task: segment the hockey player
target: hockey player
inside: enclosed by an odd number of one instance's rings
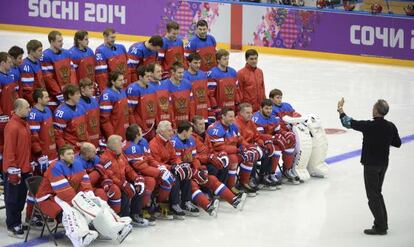
[[[170,21],[166,26],[167,31],[165,37],[163,37],[163,45],[161,50],[159,51],[158,56],[159,60],[164,72],[163,74],[163,78],[168,78],[170,73],[171,67],[175,62],[179,62],[185,65],[184,48],[182,39],[178,37],[180,27],[178,23],[174,21]]]
[[[127,60],[128,60],[126,48],[121,44],[115,44],[116,34],[115,30],[112,28],[108,28],[103,31],[104,43],[97,48],[95,52],[96,59],[95,76],[99,91],[100,95],[105,90],[108,82],[110,73],[116,71],[120,72],[124,77],[125,80],[128,80],[128,71]],[[130,83],[130,81],[126,81],[126,83]]]
[[[32,155],[33,160],[37,161],[35,165],[38,165],[35,170],[35,175],[42,175],[46,170],[49,164],[57,160],[58,156],[56,144],[55,139],[55,130],[53,126],[53,114],[47,106],[49,100],[49,96],[47,91],[43,88],[36,88],[33,93],[33,101],[35,104],[30,112],[28,120],[30,127],[32,135]]]
[[[84,78],[79,81],[80,92],[81,96],[79,103],[86,111],[87,129],[89,137],[89,141],[97,147],[99,147],[100,131],[100,113],[99,104],[97,100],[94,95],[94,91],[95,87],[94,83],[88,78]]]
[[[164,120],[167,121],[172,122],[174,118],[172,106],[169,101],[169,97],[170,97],[169,93],[168,88],[165,83],[161,83],[162,75],[162,70],[161,65],[152,63],[147,66],[151,73],[150,83],[153,87],[155,91],[158,101],[157,107],[156,124]]]
[[[225,107],[237,111],[237,107],[240,102],[240,96],[239,87],[237,77],[237,72],[232,68],[228,66],[229,62],[229,52],[223,49],[219,49],[216,54],[216,58],[218,63],[217,67],[212,68],[212,70],[208,72],[208,85],[211,102],[211,109],[212,113],[209,115],[212,117],[218,113],[219,113],[221,109]]]
[[[207,34],[208,32],[208,25],[207,21],[203,20],[199,20],[196,25],[196,29],[195,34],[189,41],[185,47],[185,56],[188,57],[192,53],[196,52],[200,54],[201,58],[201,70],[206,72],[210,70],[217,65],[216,57],[216,42],[215,38],[211,35]]]
[[[184,79],[187,79],[191,83],[193,99],[193,103],[191,105],[190,120],[196,115],[202,116],[207,122],[208,115],[210,111],[210,97],[208,89],[208,85],[207,74],[203,71],[200,70],[201,60],[201,56],[197,53],[193,53],[188,56],[189,67],[187,71],[184,72]]]
[[[240,110],[239,114],[236,118],[235,123],[238,127],[241,135],[244,139],[250,145],[258,146],[258,148],[261,148],[266,155],[264,155],[259,163],[255,163],[254,172],[252,176],[253,180],[252,182],[258,182],[262,185],[264,189],[274,190],[280,188],[280,183],[275,176],[271,178],[270,173],[273,175],[275,171],[271,171],[271,165],[269,161],[275,154],[276,150],[271,136],[262,135],[258,132],[257,127],[252,118],[253,112],[251,104],[247,103],[241,103],[240,106]],[[258,181],[253,181],[257,179],[256,178],[256,171],[260,172],[259,173]],[[256,186],[250,184],[254,187]]]
[[[192,136],[196,142],[196,146],[198,157],[203,164],[206,164],[207,169],[210,175],[216,176],[221,182],[225,183],[227,179],[229,160],[227,156],[227,153],[223,152],[211,152],[208,147],[205,143],[206,131],[205,121],[207,120],[202,117],[197,115],[193,117],[192,122],[193,129]]]
[[[244,68],[240,69],[237,73],[238,81],[241,93],[240,102],[245,102],[251,104],[254,112],[259,111],[262,100],[266,98],[265,92],[265,88],[263,72],[260,68],[257,67],[258,59],[258,55],[257,51],[253,49],[248,49],[245,53],[246,64]]]
[[[84,142],[89,140],[89,136],[87,130],[87,125],[86,112],[84,108],[79,104],[80,98],[79,87],[70,84],[65,86],[63,90],[63,94],[65,102],[58,107],[54,113],[54,123],[56,138],[56,143],[59,148],[65,144],[69,144],[73,146],[75,151],[79,151],[80,143]]]
[[[235,117],[234,110],[230,108],[223,108],[221,118],[222,119],[217,121],[208,128],[206,136],[206,142],[212,152],[226,152],[229,158],[229,165],[227,187],[232,188],[233,192],[237,192],[238,188],[235,188],[236,182],[237,169],[240,167],[239,178],[240,176],[239,187],[242,189],[250,196],[256,196],[256,189],[251,187],[249,184],[250,176],[252,169],[253,163],[260,159],[262,155],[260,149],[258,149],[254,146],[249,146],[247,142],[245,142],[240,134],[238,127],[234,123]]]
[[[136,172],[143,175],[145,179],[146,189],[144,193],[143,202],[144,209],[143,212],[143,218],[149,220],[150,225],[155,225],[155,211],[151,204],[151,197],[154,187],[158,192],[157,199],[158,203],[164,204],[168,204],[168,201],[172,185],[176,181],[174,177],[164,164],[160,163],[154,159],[151,155],[149,144],[145,138],[143,138],[141,129],[138,125],[132,124],[127,128],[126,135],[126,143],[123,149],[123,151],[129,162]],[[161,215],[163,219],[173,219],[172,215]]]
[[[138,81],[135,81],[130,84],[127,89],[127,93],[129,109],[129,120],[130,124],[136,124],[142,128],[143,134],[147,140],[151,140],[155,135],[155,122],[157,114],[157,100],[156,93],[153,87],[150,83],[150,78],[151,72],[147,66],[143,65],[138,68]]]
[[[69,50],[74,69],[75,69],[77,81],[78,82],[83,79],[87,78],[94,82],[95,82],[95,54],[89,46],[88,48],[89,41],[88,32],[84,30],[80,30],[75,33],[74,38],[74,46]]]
[[[73,68],[69,51],[63,48],[63,39],[62,34],[58,31],[53,30],[48,35],[48,39],[51,47],[43,51],[43,55],[41,59],[42,68],[43,76],[45,83],[46,88],[49,93],[51,98],[49,104],[52,110],[55,110],[60,103],[64,102],[64,98],[62,93],[63,87],[69,84],[73,84],[77,83],[75,73]]]
[[[122,150],[122,137],[118,135],[111,135],[107,141],[107,148],[100,157],[102,166],[107,170],[108,177],[112,179],[114,184],[118,186],[121,190],[121,209],[120,216],[130,216],[132,220],[133,225],[141,227],[147,226],[149,225],[149,221],[140,217],[142,205],[143,194],[145,190],[145,181],[143,176],[137,174],[129,164],[127,159]]]
[[[28,56],[23,61],[19,68],[21,76],[19,87],[19,96],[25,99],[32,105],[34,105],[33,98],[32,99],[33,91],[37,88],[45,88],[45,84],[43,78],[42,69],[41,64],[39,60],[42,56],[43,47],[41,42],[37,40],[30,40],[26,45]]]
[[[21,78],[21,73],[19,69],[19,67],[22,63],[24,51],[21,47],[17,46],[13,46],[9,49],[8,53],[11,57],[12,58],[12,62],[11,73],[15,80],[19,82]]]
[[[301,113],[296,112],[290,104],[286,102],[282,102],[282,100],[283,94],[281,90],[278,89],[274,89],[270,91],[269,95],[269,99],[271,99],[273,103],[272,112],[272,114],[278,116],[281,120],[284,116],[297,117],[301,117]]]
[[[165,83],[168,89],[170,96],[170,104],[172,105],[174,118],[173,125],[174,127],[180,121],[188,121],[190,116],[190,106],[193,99],[191,89],[191,83],[187,80],[183,78],[184,73],[184,69],[183,64],[177,62],[172,65],[170,80],[169,78],[161,82],[163,84]]]
[[[162,37],[158,35],[150,36],[150,39],[144,42],[139,42],[135,43],[129,48],[128,55],[128,66],[130,81],[131,82],[138,80],[137,69],[140,66],[146,65],[150,63],[157,62],[158,58],[158,52],[163,46],[163,41]]]
[[[55,131],[53,125],[53,114],[47,106],[49,101],[49,95],[45,88],[36,88],[33,93],[33,101],[35,103],[29,114],[28,121],[31,131],[32,153],[32,161],[33,175],[42,176],[52,162],[56,161],[58,157],[57,149],[55,141]],[[31,218],[34,203],[33,195],[29,193],[27,197],[26,218],[26,223]],[[43,226],[40,216],[35,216],[32,220],[31,224],[37,226]]]
[[[269,177],[272,180],[276,182],[277,180],[275,174],[279,161],[280,155],[282,155],[283,163],[283,173],[286,177],[288,183],[295,184],[299,184],[301,179],[297,176],[292,167],[294,158],[294,150],[296,141],[294,133],[282,127],[281,123],[280,118],[272,114],[272,109],[273,103],[271,99],[266,99],[262,101],[261,110],[255,113],[252,118],[256,125],[258,131],[262,134],[262,138],[269,139],[269,136],[273,141],[274,147],[276,148],[274,154],[272,158],[272,164],[271,173]]]
[[[191,184],[192,196],[192,201],[201,207],[212,216],[217,216],[218,199],[209,200],[207,196],[199,188],[204,188],[212,192],[216,196],[221,198],[227,202],[235,208],[237,208],[240,202],[244,200],[246,195],[239,194],[241,195],[236,196],[222,183],[214,176],[208,174],[207,168],[205,165],[209,159],[201,155],[200,160],[197,151],[196,140],[192,136],[192,127],[190,122],[186,121],[181,121],[178,125],[177,134],[173,136],[172,141],[176,154],[184,162],[191,164],[192,172],[192,180]],[[188,202],[184,206],[186,212],[191,213],[190,208],[194,206]],[[206,163],[201,163],[203,161]]]
[[[87,246],[98,237],[98,232],[104,236],[122,242],[130,232],[132,228],[130,224],[131,218],[121,218],[115,214],[105,202],[93,194],[89,176],[84,169],[82,164],[74,159],[74,151],[70,145],[65,145],[59,148],[59,160],[51,165],[46,172],[39,188],[36,199],[40,206],[42,211],[48,216],[62,223],[66,231],[66,234],[74,246]],[[92,224],[95,230],[90,230],[88,224]]]
[[[100,119],[101,129],[103,133],[104,138],[108,138],[111,135],[115,134],[119,135],[123,138],[125,138],[125,133],[126,129],[129,125],[129,115],[128,102],[125,90],[122,88],[125,82],[124,75],[117,71],[115,71],[110,73],[109,77],[108,88],[104,90],[100,97]]]
[[[17,99],[14,103],[14,113],[10,120],[5,127],[4,142],[4,159],[2,169],[3,167],[4,181],[4,193],[6,212],[6,222],[8,233],[10,236],[18,238],[23,238],[24,230],[23,232],[21,221],[21,214],[25,206],[27,191],[26,183],[23,181],[32,175],[32,169],[30,165],[31,147],[31,139],[29,126],[25,120],[30,112],[30,106],[26,100],[22,99]],[[0,59],[2,54],[0,52]]]
[[[196,215],[199,211],[191,202],[191,186],[192,170],[189,163],[183,163],[181,159],[177,156],[172,143],[173,130],[170,122],[166,121],[161,121],[157,127],[157,136],[151,140],[150,143],[151,154],[154,159],[160,163],[165,164],[165,167],[175,175],[175,182],[172,186],[170,197],[171,210],[175,218],[180,219],[185,219],[185,213],[181,206],[188,205],[193,207],[186,207],[190,214]],[[166,208],[163,208],[167,205],[160,204],[161,211],[170,211]],[[180,198],[180,189],[181,191],[181,201]]]
[[[11,117],[12,115],[13,105],[18,96],[18,82],[15,80],[10,71],[12,65],[12,61],[11,57],[8,53],[4,52],[0,52],[0,153],[2,153],[4,140],[3,136],[5,126]]]
[[[121,192],[119,187],[113,183],[112,179],[108,175],[105,168],[100,163],[100,158],[96,155],[97,149],[92,143],[85,142],[81,144],[80,151],[79,155],[76,154],[75,161],[81,163],[89,177],[95,195],[99,197],[103,200],[108,203],[115,213],[119,214],[121,210]]]

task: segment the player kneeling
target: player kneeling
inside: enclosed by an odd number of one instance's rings
[[[68,145],[64,145],[59,150],[60,160],[52,164],[45,173],[36,198],[43,212],[48,216],[55,219],[63,224],[66,234],[74,246],[87,246],[100,235],[117,241],[121,243],[131,231],[132,227],[130,224],[131,220],[129,217],[119,217],[108,205],[108,204],[93,194],[89,177],[81,163],[75,161],[73,148]],[[89,223],[93,226],[95,230],[89,230]]]

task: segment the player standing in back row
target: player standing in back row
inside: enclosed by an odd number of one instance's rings
[[[188,43],[185,47],[185,55],[186,59],[191,53],[196,53],[200,54],[201,58],[201,65],[200,69],[207,72],[208,71],[217,65],[216,57],[216,42],[215,38],[211,35],[207,34],[208,30],[208,23],[204,20],[199,20],[196,25],[196,29],[195,33],[196,35],[191,38]]]

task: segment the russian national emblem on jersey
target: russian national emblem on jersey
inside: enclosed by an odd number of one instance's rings
[[[168,98],[166,97],[162,97],[158,100],[160,101],[160,105],[161,109],[163,112],[167,112],[168,111],[169,101],[168,103]]]
[[[205,88],[199,87],[201,88],[196,88],[194,93],[195,93],[196,98],[198,99],[199,103],[206,103],[207,101],[206,92]]]
[[[232,86],[225,86],[224,89],[224,94],[225,94],[227,99],[234,99],[235,94],[234,90],[235,92],[235,88]]]
[[[201,57],[204,58],[204,62],[206,66],[211,67],[213,64],[213,59],[215,59],[212,54],[206,54],[203,56]]]
[[[86,137],[86,124],[84,123],[82,123],[78,125],[76,130],[77,132],[77,136],[80,138],[78,139],[84,140],[88,139]]]
[[[180,113],[185,114],[187,111],[187,99],[183,98],[177,98],[175,101],[175,108],[176,108],[178,113]]]
[[[65,84],[71,83],[70,82],[70,72],[71,74],[70,67],[68,66],[62,66],[59,70],[59,74],[61,78],[64,83]]]
[[[148,101],[146,105],[146,112],[147,112],[149,117],[155,117],[155,102],[151,101]]]

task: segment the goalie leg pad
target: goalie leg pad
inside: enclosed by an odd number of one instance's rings
[[[312,151],[312,138],[309,131],[307,127],[301,123],[293,126],[292,129],[295,134],[296,141],[295,152],[294,164],[293,166],[296,172],[301,179],[306,180],[310,179],[310,175],[307,169],[308,164]]]
[[[88,222],[82,214],[74,208],[64,201],[57,197],[54,197],[56,203],[63,209],[62,216],[62,225],[64,226],[66,235],[71,241],[75,247],[88,245],[98,237],[98,232],[89,230]]]
[[[96,216],[92,222],[93,225],[98,232],[104,236],[108,237],[114,240],[118,239],[118,237],[122,232],[125,227],[128,227],[129,224],[119,221],[116,220],[111,212],[109,207],[104,207]]]
[[[322,126],[318,117],[313,117],[312,121],[307,121],[311,123],[307,124],[312,135],[312,153],[309,162],[308,166],[308,170],[312,176],[321,177],[326,176],[328,170],[328,166],[324,161],[327,155],[328,145],[326,134]]]
[[[99,204],[102,200],[97,197],[94,196],[93,193],[89,193],[79,192],[72,200],[72,205],[80,212],[84,215],[88,222],[89,223],[94,220],[94,219],[102,210]]]

